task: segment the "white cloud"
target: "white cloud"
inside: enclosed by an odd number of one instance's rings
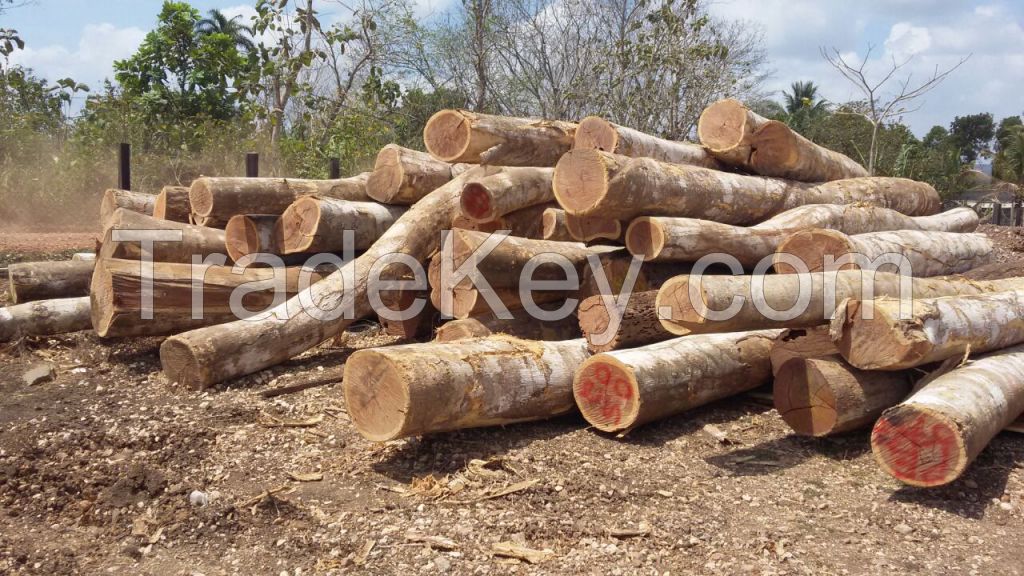
[[[89,84],[95,90],[104,79],[113,77],[113,62],[131,56],[145,37],[145,32],[136,27],[120,28],[108,23],[85,25],[82,29],[77,48],[73,51],[62,45],[51,45],[35,48],[28,46],[24,50],[15,52],[10,58],[13,63],[34,69],[37,75],[52,80],[67,77]]]
[[[914,26],[906,22],[900,22],[892,26],[890,33],[885,42],[885,49],[900,61],[925,51],[932,45],[931,36],[927,28]]]

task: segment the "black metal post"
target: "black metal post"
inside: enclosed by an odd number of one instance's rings
[[[118,157],[119,161],[118,176],[118,188],[125,190],[131,190],[131,148],[129,143],[120,143]]]
[[[993,202],[993,214],[991,222],[994,225],[1000,225],[1002,218],[1002,204],[999,202]]]
[[[258,177],[259,173],[259,153],[246,153],[246,177],[253,178]]]
[[[329,158],[329,179],[340,179],[340,158]]]

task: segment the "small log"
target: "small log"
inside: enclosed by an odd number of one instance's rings
[[[567,218],[565,211],[558,208],[546,208],[542,215],[542,237],[544,240],[559,241],[571,241],[575,240],[571,235],[567,227]]]
[[[189,219],[191,212],[191,207],[189,201],[189,187],[181,186],[164,186],[156,198],[154,203],[153,216],[159,219],[170,220],[178,222],[189,223]]]
[[[449,181],[456,175],[465,170],[465,166],[454,166],[446,162],[438,160],[429,154],[406,148],[393,144],[388,144],[377,155],[373,171],[366,182],[366,192],[371,199],[386,204],[411,205],[427,194]]]
[[[96,259],[96,254],[92,252],[80,252],[72,254],[71,261],[88,262],[94,262]]]
[[[900,481],[914,486],[931,487],[948,484],[958,478],[998,432],[1010,425],[1024,410],[1024,346],[1016,346],[977,357],[966,364],[934,378],[899,405],[885,411],[876,423],[871,434],[872,451],[881,468]]]
[[[589,297],[581,302],[578,310],[579,324],[591,352],[597,353],[626,348],[632,348],[666,340],[676,336],[664,329],[659,320],[655,305],[657,290],[631,293],[617,326],[615,322],[616,313],[608,308],[605,298],[599,295]]]
[[[573,393],[581,412],[590,424],[605,432],[620,432],[755,388],[768,382],[772,376],[769,355],[773,343],[782,331],[768,330],[753,332],[686,336],[637,348],[596,354],[581,365],[574,378]]]
[[[89,294],[89,283],[92,273],[94,261],[72,261],[62,262],[35,262],[15,263],[8,266],[9,288],[12,302],[16,304],[39,300],[85,296]]]
[[[759,174],[807,182],[824,182],[870,175],[865,168],[845,155],[819,146],[795,132],[784,123],[763,118],[732,98],[716,102],[704,110],[698,121],[698,138],[711,154],[726,164]]]
[[[573,149],[595,149],[631,157],[649,157],[663,162],[698,166],[720,170],[724,167],[700,145],[694,143],[671,141],[646,134],[637,130],[617,125],[597,116],[588,116],[580,122],[575,134]]]
[[[309,195],[356,201],[370,201],[366,193],[366,183],[370,174],[365,173],[351,178],[336,180],[310,180],[279,178],[202,177],[195,180],[190,188],[189,197],[192,214],[197,223],[213,227],[223,227],[232,216],[243,214],[281,214],[298,198]]]
[[[901,370],[965,355],[981,353],[1008,347],[1024,341],[1024,291],[1009,291],[974,295],[956,296],[901,301],[881,298],[868,302],[853,299],[845,301],[840,307],[831,323],[831,334],[844,358],[855,367],[867,370]]]
[[[358,202],[311,196],[307,196],[294,201],[282,215],[280,220],[283,254],[329,252],[343,252],[346,248],[344,238],[346,230],[353,231],[353,250],[360,251],[371,247],[406,211],[408,207],[385,205],[374,202]]]
[[[279,225],[280,215],[254,214],[252,215],[236,215],[229,220],[225,228],[225,240],[227,253],[232,260],[236,262],[241,260],[245,256],[251,254],[266,254],[283,255],[283,242]]]
[[[90,329],[90,305],[88,295],[80,297],[43,300],[0,308],[0,342],[8,342],[24,336],[49,336]]]
[[[553,417],[573,410],[572,376],[577,367],[589,355],[583,339],[560,342],[540,342],[521,340],[505,336],[493,336],[488,338],[454,342],[403,345],[357,351],[346,361],[343,385],[348,412],[357,430],[371,441],[386,441],[404,437],[468,428],[501,425]]]
[[[474,222],[489,222],[516,211],[533,206],[554,202],[554,196],[551,185],[554,172],[553,168],[517,167],[488,168],[484,176],[470,180],[464,186],[460,200],[462,215]]]
[[[100,206],[100,224],[103,229],[108,227],[116,211],[120,208],[151,216],[153,215],[156,198],[153,194],[117,189],[109,189],[104,192]]]
[[[781,417],[795,433],[806,436],[826,436],[859,429],[871,426],[885,410],[899,403],[910,393],[912,386],[911,374],[907,372],[869,372],[853,368],[839,358],[833,356],[814,358],[791,358],[780,366],[775,377],[773,393],[775,407]]]
[[[572,147],[576,124],[568,122],[506,117],[480,114],[465,110],[448,109],[437,112],[427,122],[424,129],[424,141],[427,151],[440,160],[452,163],[461,162],[499,166],[532,166],[547,167],[554,166],[558,159]]]
[[[387,318],[378,312],[378,321],[384,329],[387,334],[403,338],[415,338],[430,335],[433,331],[435,321],[439,314],[431,302],[429,290],[413,290],[404,290],[382,291],[381,299],[384,306],[393,311],[404,311],[412,307],[417,299],[425,299],[425,304],[420,312],[404,320]]]
[[[773,375],[777,374],[783,364],[793,358],[819,358],[831,356],[838,356],[839,352],[831,338],[828,326],[816,326],[811,328],[787,330],[785,334],[777,340],[771,351],[771,358]]]
[[[171,262],[190,263],[195,255],[202,258],[215,254],[224,254],[226,250],[226,238],[223,230],[159,219],[122,209],[118,209],[112,218],[112,223],[104,232],[98,255],[102,259],[123,259],[138,260],[142,258],[142,244],[138,241],[113,241],[115,230],[127,231],[156,230],[181,231],[181,241],[156,241],[153,246],[153,260],[160,262]]]
[[[675,334],[725,332],[771,328],[801,328],[827,324],[842,301],[847,298],[859,299],[865,294],[881,297],[901,298],[901,282],[909,283],[914,298],[927,298],[1024,289],[1024,277],[990,281],[975,281],[956,276],[936,278],[908,278],[884,272],[862,271],[823,273],[748,276],[702,275],[699,285],[692,286],[695,298],[690,298],[690,277],[686,275],[672,278],[660,288],[656,302],[664,328]],[[790,311],[798,302],[801,281],[806,283],[807,306]],[[755,278],[763,283],[763,299],[756,302],[752,297],[752,285]],[[735,309],[728,317],[716,318],[715,311],[727,311],[735,299]],[[826,298],[826,279],[835,285],[834,298]]]
[[[553,202],[526,207],[504,215],[489,224],[495,226],[493,230],[482,230],[480,231],[509,230],[510,236],[539,240],[543,237],[543,214],[546,209],[553,207]]]
[[[810,272],[832,269],[855,270],[880,258],[886,258],[884,267],[896,271],[898,265],[887,259],[900,255],[910,267],[907,271],[900,268],[899,272],[921,277],[955,274],[988,263],[992,257],[993,245],[985,234],[905,230],[849,235],[833,230],[815,229],[792,234],[781,242],[773,257],[773,266],[776,272],[785,274],[801,271],[794,267],[791,258],[803,262]],[[846,258],[840,267],[832,264],[841,258]]]
[[[502,334],[526,340],[559,341],[580,338],[579,322],[574,314],[557,321],[540,321],[521,310],[513,311],[514,318],[506,320],[491,314],[449,321],[437,328],[435,342],[448,342]]]

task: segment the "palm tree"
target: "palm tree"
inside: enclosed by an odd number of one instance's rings
[[[1005,159],[1005,165],[1008,172],[1014,175],[1019,183],[1024,183],[1024,127],[1015,127],[1012,132],[1004,149]]]
[[[826,100],[818,98],[818,87],[811,81],[798,81],[791,84],[791,92],[784,92],[786,114],[787,118],[786,122],[796,131],[809,137],[808,131],[813,127],[816,120],[822,117],[828,110]]]
[[[237,15],[229,19],[219,9],[210,9],[207,17],[196,23],[196,33],[201,35],[218,33],[227,35],[233,40],[236,46],[247,52],[253,50],[255,46],[251,36],[255,33],[253,28],[240,22],[241,16]]]

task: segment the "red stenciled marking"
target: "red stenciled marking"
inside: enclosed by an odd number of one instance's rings
[[[622,409],[628,400],[632,398],[632,389],[624,378],[612,378],[612,371],[607,365],[599,364],[593,370],[593,378],[586,378],[582,380],[579,392],[579,396],[594,410],[600,413],[605,421],[618,425],[622,419]]]
[[[881,446],[885,452],[887,461],[895,477],[902,480],[911,480],[923,483],[930,483],[946,480],[952,455],[956,450],[956,438],[952,431],[942,424],[926,425],[927,417],[921,414],[908,424],[895,425],[888,419],[879,419],[872,434],[875,443]]]

